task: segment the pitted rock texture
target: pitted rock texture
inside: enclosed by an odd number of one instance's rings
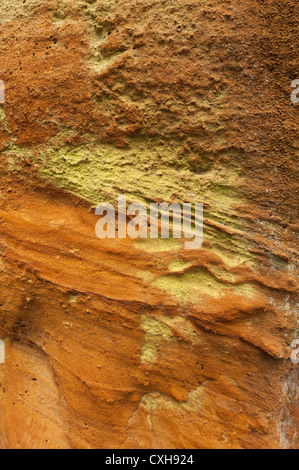
[[[290,102],[291,82],[298,77],[298,4],[292,1],[178,0],[52,0],[2,1],[0,16],[0,79],[5,82],[6,100],[0,108],[0,338],[5,341],[6,363],[0,365],[0,448],[299,448],[298,366],[290,360],[292,341],[298,337],[298,166],[298,106]],[[118,195],[126,193],[128,202],[204,203],[204,243],[200,250],[185,250],[183,240],[96,239],[94,206],[104,201],[116,204]]]

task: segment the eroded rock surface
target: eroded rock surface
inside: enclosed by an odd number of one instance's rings
[[[292,1],[125,0],[81,1],[2,0],[0,16],[0,78],[6,85],[6,99],[0,110],[1,189],[0,198],[0,337],[5,340],[6,362],[0,365],[0,447],[7,448],[298,448],[298,368],[290,359],[292,341],[298,337],[298,249],[297,195],[298,107],[290,101],[291,81],[298,77],[298,4]],[[118,194],[126,194],[129,202],[204,203],[204,242],[201,250],[185,250],[183,240],[96,239],[94,207],[102,201],[116,203]]]

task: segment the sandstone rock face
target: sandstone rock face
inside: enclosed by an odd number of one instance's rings
[[[298,366],[290,359],[292,342],[298,337],[297,193],[298,106],[290,101],[291,82],[298,77],[298,4],[290,0],[214,0],[44,0],[1,0],[0,78],[5,84],[5,102],[0,108],[0,281],[0,339],[4,339],[6,359],[0,366],[0,448],[295,448],[299,446]],[[186,250],[181,239],[98,239],[95,235],[95,206],[103,201],[115,204],[119,194],[126,194],[129,202],[204,203],[204,243],[200,250]]]

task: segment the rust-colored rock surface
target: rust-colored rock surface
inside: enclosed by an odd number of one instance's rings
[[[0,365],[0,448],[171,448],[299,448],[298,367],[290,344],[298,338],[298,104],[291,102],[291,82],[298,77],[298,3],[290,0],[225,0],[88,0],[2,0],[0,19],[0,79],[5,83],[5,103],[0,106],[0,334],[5,346],[5,363]],[[180,239],[98,239],[95,233],[96,217],[94,209],[101,201],[116,204],[119,194],[126,194],[128,202],[204,203],[204,242],[200,250],[186,250]]]

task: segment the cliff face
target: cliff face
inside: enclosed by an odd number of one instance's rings
[[[290,101],[291,81],[298,77],[298,5],[291,1],[130,0],[76,1],[2,0],[0,42],[1,78],[5,84],[5,102],[0,109],[0,255],[0,338],[5,341],[6,362],[0,365],[0,447],[6,448],[298,448],[298,368],[290,359],[292,341],[298,337],[297,279],[297,199],[298,107]],[[116,204],[118,194],[126,194],[129,202],[204,203],[204,243],[200,250],[185,250],[183,240],[96,239],[94,206],[103,201]]]

